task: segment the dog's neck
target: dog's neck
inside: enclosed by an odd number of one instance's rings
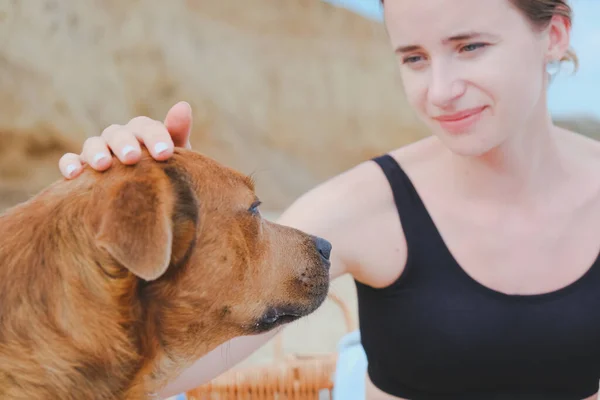
[[[140,371],[134,385],[143,387],[147,394],[157,393],[200,357],[215,348],[220,344],[219,338],[225,337],[226,333],[220,334],[221,331],[229,329],[212,318],[199,314],[192,315],[180,311],[178,302],[173,302],[170,294],[176,289],[165,286],[158,287],[151,283],[146,288],[142,298],[150,300],[144,309],[145,334],[142,346],[145,356],[148,361]],[[215,308],[222,308],[213,303],[213,299],[207,299],[205,309],[207,314],[215,313]],[[173,352],[173,348],[181,348],[181,342],[176,343],[171,340],[186,341],[186,350],[182,353]],[[193,321],[203,321],[198,324]]]

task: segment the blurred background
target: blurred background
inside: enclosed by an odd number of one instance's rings
[[[126,123],[131,117],[143,115],[162,120],[169,107],[181,99],[190,102],[195,115],[191,147],[245,173],[254,174],[265,214],[272,219],[298,196],[330,177],[362,161],[425,136],[427,132],[407,107],[393,56],[381,19],[379,0],[111,0],[1,0],[0,5],[0,210],[22,201],[60,177],[57,164],[63,152],[79,152],[86,138],[98,134],[111,123]],[[597,139],[600,133],[600,0],[571,0],[575,12],[573,44],[582,64],[577,74],[561,73],[551,86],[550,106],[558,123]],[[284,349],[295,352],[332,352],[345,330],[339,310],[332,304],[326,304],[316,313],[285,330]],[[332,289],[346,300],[349,307],[355,312],[354,286],[349,279],[341,278]],[[268,362],[272,354],[268,344],[243,364]]]

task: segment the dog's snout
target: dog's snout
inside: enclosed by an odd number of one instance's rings
[[[330,260],[331,250],[332,250],[332,246],[330,242],[324,239],[319,237],[315,237],[314,241],[317,249],[321,256],[324,260],[328,261]]]

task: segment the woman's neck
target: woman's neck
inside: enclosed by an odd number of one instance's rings
[[[552,189],[550,182],[556,183],[567,176],[561,153],[561,149],[557,142],[557,134],[560,129],[554,126],[548,114],[536,117],[535,121],[523,127],[520,132],[512,132],[510,138],[495,148],[482,155],[469,157],[451,154],[450,158],[452,167],[455,189],[459,190],[468,197],[518,204],[535,201]]]

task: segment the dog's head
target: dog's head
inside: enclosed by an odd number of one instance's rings
[[[137,282],[136,294],[144,311],[144,323],[152,341],[171,357],[197,358],[216,346],[236,336],[260,333],[313,312],[325,300],[329,283],[329,243],[322,239],[263,219],[251,179],[206,157],[191,151],[178,149],[167,162],[155,162],[146,154],[136,166],[115,165],[105,178],[98,175],[94,190],[95,206],[98,210],[92,223],[100,265],[109,281],[134,277]]]

